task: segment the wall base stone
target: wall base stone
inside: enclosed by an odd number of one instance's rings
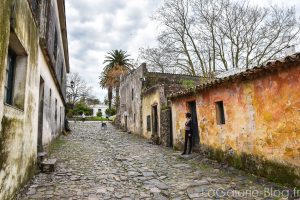
[[[233,153],[230,149],[229,151],[225,151],[207,146],[202,146],[201,148],[205,155],[209,158],[217,160],[217,161],[226,163],[238,169],[241,169],[253,174],[264,177],[274,182],[277,182],[285,185],[292,186],[300,187],[300,171],[299,167],[280,163],[273,161],[254,155],[246,154],[247,153],[237,154]]]

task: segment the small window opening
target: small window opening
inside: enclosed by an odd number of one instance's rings
[[[52,101],[52,89],[50,89],[49,94],[49,107],[51,111],[51,109],[52,105],[51,107]]]
[[[10,34],[8,51],[7,54],[7,62],[5,68],[6,68],[5,72],[6,72],[5,76],[4,89],[4,103],[22,110],[24,110],[25,92],[26,82],[27,60],[27,54],[25,50],[15,33],[12,31]]]
[[[14,83],[15,71],[16,55],[14,51],[10,49],[9,48],[7,60],[6,75],[5,93],[5,103],[10,104],[8,105],[13,105],[13,95]]]
[[[152,116],[148,115],[146,121],[147,119],[147,131],[151,131],[151,117]]]
[[[53,53],[55,60],[57,59],[57,55],[58,41],[57,29],[55,27],[54,38],[54,46]]]
[[[60,76],[62,77],[60,77],[61,81],[60,79],[61,85],[62,86],[63,85],[64,75],[63,71],[64,73],[64,66],[62,62],[61,67],[61,72]]]
[[[134,89],[132,87],[132,100],[134,100]]]
[[[225,124],[225,119],[224,106],[223,101],[220,101],[215,103],[216,105],[216,110],[217,124],[222,125],[220,124]]]
[[[58,115],[57,110],[57,99],[55,99],[55,120],[57,123],[57,113]]]

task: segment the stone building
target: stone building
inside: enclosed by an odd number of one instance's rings
[[[150,72],[147,69],[145,64],[143,64],[128,75],[121,78],[120,91],[120,105],[118,114],[120,119],[121,126],[129,132],[142,135],[147,138],[153,140],[157,143],[162,144],[166,146],[170,145],[169,133],[170,129],[169,119],[170,115],[167,103],[167,95],[173,91],[177,91],[184,88],[187,84],[198,85],[202,79],[198,77],[179,74],[174,74]]]
[[[200,140],[198,144],[209,156],[223,162],[227,162],[237,168],[244,169],[256,174],[267,177],[274,181],[284,182],[293,185],[300,185],[300,66],[300,54],[295,54],[284,59],[270,62],[263,66],[253,68],[241,73],[213,81],[207,84],[203,84],[191,89],[185,91],[172,94],[169,98],[171,100],[173,128],[173,143],[176,148],[181,149],[184,141],[184,113],[188,111],[194,112],[197,125]]]
[[[32,0],[1,0],[0,5],[0,100],[0,118],[1,122],[0,129],[0,199],[8,199],[12,198],[16,191],[31,178],[35,171],[38,152],[43,151],[46,146],[62,131],[64,126],[65,108],[66,75],[69,71],[68,50],[64,0],[50,0],[46,1]]]

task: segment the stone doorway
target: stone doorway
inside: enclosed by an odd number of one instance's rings
[[[38,135],[37,150],[38,154],[40,152],[43,152],[43,122],[44,104],[44,81],[42,77],[40,78],[39,95],[39,103],[38,120]]]
[[[157,104],[156,104],[152,106],[152,114],[151,112],[152,116],[152,135],[151,137],[153,142],[157,144],[159,144],[158,126],[158,109]]]
[[[196,102],[194,101],[190,101],[192,102],[188,102],[189,112],[190,112],[192,116],[192,120],[194,125],[193,130],[193,149],[197,151],[201,150],[200,149],[200,139],[199,135],[198,122],[197,117]]]

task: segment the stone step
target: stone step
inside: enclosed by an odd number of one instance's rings
[[[41,162],[41,171],[45,173],[50,173],[55,171],[55,167],[56,165],[57,159],[48,159]]]
[[[47,152],[39,152],[37,155],[39,160],[43,161],[47,156]]]

